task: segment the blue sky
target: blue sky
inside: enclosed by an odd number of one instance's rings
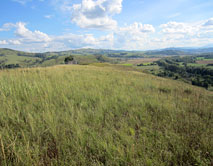
[[[81,48],[93,48],[114,49],[137,50],[143,50],[156,49],[170,47],[194,47],[213,46],[213,1],[211,0],[129,0],[0,0],[0,48],[9,48],[33,52],[57,51]]]

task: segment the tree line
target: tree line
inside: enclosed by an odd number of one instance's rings
[[[176,79],[181,79],[192,84],[193,85],[195,85],[203,87],[207,89],[210,87],[213,87],[213,69],[205,67],[191,66],[188,65],[188,63],[195,63],[196,61],[196,57],[175,57],[171,58],[165,58],[155,62],[160,66],[162,70],[156,75],[163,77],[170,77]],[[180,61],[183,64],[181,65],[180,66]],[[210,57],[212,56],[208,56],[208,58]]]

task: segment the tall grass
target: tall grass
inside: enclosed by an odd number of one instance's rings
[[[57,67],[26,69],[20,69],[4,71],[0,71],[0,165],[14,165],[18,166],[31,165],[41,166],[44,165],[62,165],[73,166],[78,165],[99,166],[103,165],[116,166],[123,165],[121,166],[186,165],[198,165],[205,166],[213,164],[213,97],[211,92],[179,82],[160,78],[134,71],[125,71],[121,67],[117,68],[108,66],[104,67],[86,66],[57,66]]]

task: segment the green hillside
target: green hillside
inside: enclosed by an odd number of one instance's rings
[[[4,48],[0,48],[0,67],[3,68],[10,68],[12,67],[7,67],[7,65],[13,65],[18,64],[19,67],[29,67],[48,66],[52,66],[58,64],[64,64],[64,58],[68,56],[74,56],[77,61],[81,64],[88,64],[92,63],[103,62],[118,63],[119,59],[141,58],[146,58],[161,57],[179,55],[184,55],[188,54],[183,51],[182,52],[178,50],[164,50],[158,51],[160,50],[148,51],[135,51],[115,50],[93,49],[79,49],[66,51],[56,52],[35,53],[31,53],[20,51],[13,50]],[[99,55],[100,56],[104,57],[102,59],[98,59]]]
[[[33,53],[27,53],[19,51],[17,51],[9,49],[1,49],[0,47],[0,66],[4,65],[15,64],[19,64],[21,66],[26,67],[31,65],[37,61],[35,60],[39,60],[40,59],[36,57],[35,58]]]
[[[157,58],[181,56],[187,56],[191,55],[202,56],[206,54],[208,55],[212,55],[212,52],[208,53],[204,53],[204,51],[211,51],[211,49],[202,49],[202,51],[197,49],[193,50],[181,49],[175,49],[175,48],[159,50],[145,51],[128,51],[122,50],[88,49],[80,49],[65,51],[55,52],[35,53],[31,53],[3,48],[0,48],[0,68],[4,68],[27,67],[40,67],[51,66],[60,64],[64,64],[64,59],[68,56],[73,56],[77,60],[78,64],[84,64],[82,65],[100,62],[118,63],[121,61],[130,59],[149,58]]]
[[[104,62],[117,63],[117,60],[113,58],[110,58],[104,55],[100,54],[90,54],[90,51],[82,51],[78,50],[74,51],[56,52],[36,53],[30,53],[8,49],[4,49],[0,48],[0,68],[14,68],[9,66],[18,64],[20,68],[21,67],[39,67],[39,66],[43,67],[56,65],[60,64],[64,64],[64,59],[68,56],[72,56],[77,60],[78,64],[84,65],[94,63],[100,62]]]
[[[212,110],[213,106],[213,94],[205,89],[193,86],[180,82],[157,77],[131,70],[131,68],[119,65],[114,65],[96,64],[96,66],[81,66],[77,65],[69,66],[59,66],[44,68],[18,69],[12,70],[0,70],[0,101],[1,105],[0,110],[0,165],[11,165],[22,166],[26,165],[45,166],[50,165],[75,166],[100,166],[104,165],[115,166],[148,166],[183,165],[187,166],[194,165],[207,166],[213,164],[213,114]]]

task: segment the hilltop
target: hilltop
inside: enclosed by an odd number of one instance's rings
[[[213,106],[213,97],[212,93],[202,88],[196,87],[177,81],[156,77],[148,74],[142,73],[125,66],[112,65],[108,64],[94,64],[83,66],[78,65],[72,66],[59,66],[44,68],[5,70],[0,71],[0,99],[1,103],[0,112],[0,165],[76,165],[121,165],[125,166],[132,165],[136,166],[169,165],[212,165],[213,151],[213,114],[212,110]]]

